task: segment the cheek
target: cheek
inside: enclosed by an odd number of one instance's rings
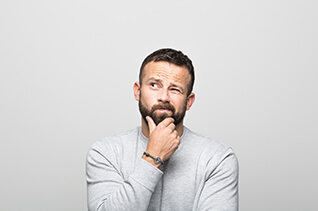
[[[171,104],[175,106],[175,107],[178,111],[183,110],[186,106],[187,101],[186,98],[177,96],[173,98],[171,98],[172,103]]]
[[[140,100],[147,106],[151,106],[155,104],[157,102],[155,101],[156,97],[154,95],[154,93],[152,93],[146,90],[142,90],[144,91],[140,92]]]

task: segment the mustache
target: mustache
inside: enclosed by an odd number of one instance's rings
[[[152,112],[153,112],[158,109],[166,109],[172,111],[172,113],[175,113],[175,108],[169,103],[159,103],[161,104],[157,104],[152,107]]]

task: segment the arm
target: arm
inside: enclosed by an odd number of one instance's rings
[[[220,161],[217,166],[217,167],[210,171],[206,176],[201,194],[198,200],[197,209],[201,211],[205,210],[224,211],[238,211],[238,162],[236,157],[230,148],[223,157],[221,157]]]
[[[123,210],[147,210],[149,203],[151,197],[157,183],[160,179],[162,175],[161,171],[140,158],[137,163],[134,170],[128,178],[124,179],[118,168],[118,165],[99,150],[100,147],[96,143],[88,153],[86,169],[87,176],[88,208],[90,211]]]
[[[88,153],[86,170],[87,174],[88,200],[89,211],[124,210],[147,210],[153,192],[163,173],[157,168],[161,164],[156,164],[152,158],[140,155],[141,156],[136,165],[133,172],[124,180],[122,173],[119,169],[120,162],[124,162],[119,155],[115,154],[111,146],[105,149],[105,146],[99,146],[96,143]],[[150,126],[149,131],[150,137],[148,142],[146,151],[154,156],[159,156],[166,161],[176,150],[180,142],[180,137],[178,137],[172,118],[167,118],[156,126],[151,118],[147,117]]]

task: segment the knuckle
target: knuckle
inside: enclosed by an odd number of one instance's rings
[[[174,134],[174,128],[170,127],[169,128],[169,132],[173,134]]]
[[[178,138],[176,140],[176,142],[179,146],[180,142],[180,139]]]

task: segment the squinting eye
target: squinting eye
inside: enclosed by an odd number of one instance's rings
[[[181,93],[182,92],[178,89],[174,88],[170,89],[175,92]]]

